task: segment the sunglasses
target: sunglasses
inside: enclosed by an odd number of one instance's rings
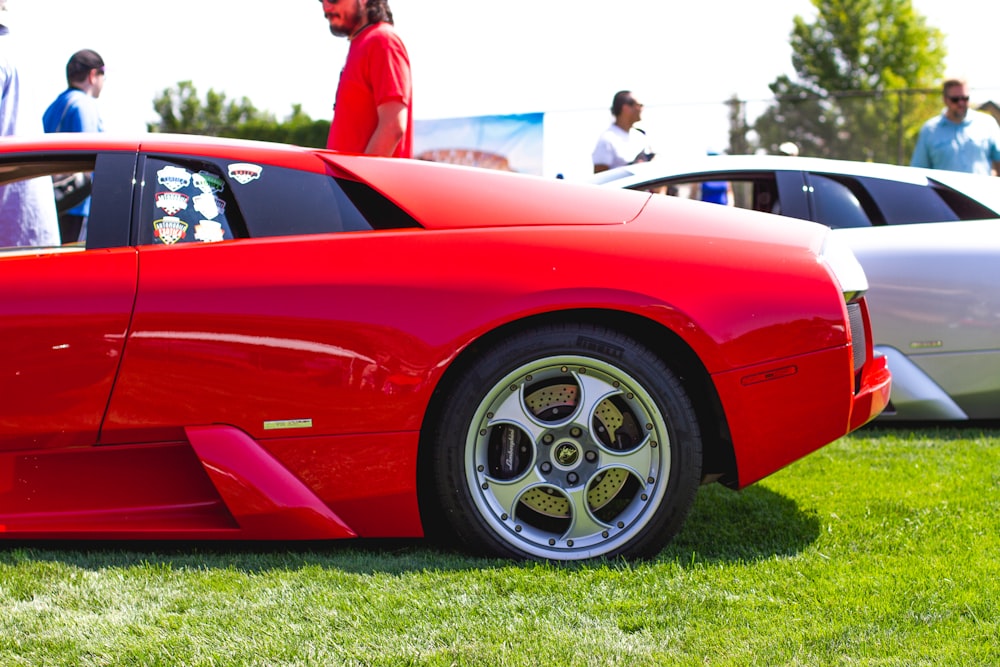
[[[634,106],[643,106],[643,104],[634,99],[630,99],[623,102],[625,105]]]
[[[956,104],[960,102],[968,102],[970,98],[967,96],[949,96],[947,99],[951,102]]]

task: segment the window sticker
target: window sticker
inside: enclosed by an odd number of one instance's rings
[[[195,225],[194,234],[195,240],[208,243],[224,241],[225,232],[220,223],[212,220],[201,220],[199,224]]]
[[[169,216],[173,216],[182,210],[188,209],[188,196],[178,192],[157,192],[155,195],[155,203],[156,207],[162,210]]]
[[[262,167],[258,165],[247,163],[236,163],[228,165],[228,170],[229,176],[238,182],[244,185],[259,178],[262,172]]]
[[[184,239],[186,235],[188,224],[179,218],[171,216],[167,216],[153,222],[154,232],[154,238],[167,245],[172,245]]]
[[[195,187],[205,193],[212,193],[224,191],[225,185],[223,179],[216,175],[202,170],[197,173],[192,175],[192,181]]]
[[[205,218],[212,219],[216,218],[219,214],[224,212],[225,208],[225,202],[217,197],[210,193],[204,193],[194,197],[192,201],[194,209]]]
[[[164,167],[157,172],[157,180],[159,184],[173,192],[175,192],[190,185],[191,179],[191,174],[185,169],[178,167],[169,165]]]

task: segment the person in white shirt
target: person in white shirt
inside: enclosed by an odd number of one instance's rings
[[[611,111],[616,120],[600,135],[592,155],[595,174],[608,169],[638,162],[649,161],[654,155],[645,132],[633,126],[640,120],[643,106],[630,91],[624,90],[616,93],[613,99]]]
[[[60,238],[51,177],[45,176],[6,183],[0,186],[0,247],[25,246],[36,247],[60,246]],[[10,13],[7,0],[0,0],[0,137],[40,133],[41,125],[19,116],[19,101],[22,95],[22,83],[17,66],[18,59],[17,50],[10,34]]]

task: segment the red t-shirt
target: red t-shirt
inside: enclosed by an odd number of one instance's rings
[[[345,64],[341,72],[335,100],[334,114],[327,143],[327,148],[352,153],[363,153],[378,123],[377,106],[396,99],[403,102],[407,109],[407,126],[405,134],[396,149],[393,157],[412,157],[412,88],[409,58],[404,45],[390,24],[381,22],[365,29],[351,41]]]

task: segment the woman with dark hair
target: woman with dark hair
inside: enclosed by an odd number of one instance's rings
[[[387,0],[321,0],[331,34],[349,39],[350,45],[344,68],[341,72],[327,147],[334,150],[392,157],[412,157],[412,84],[409,59],[405,46],[393,27],[393,18]]]

